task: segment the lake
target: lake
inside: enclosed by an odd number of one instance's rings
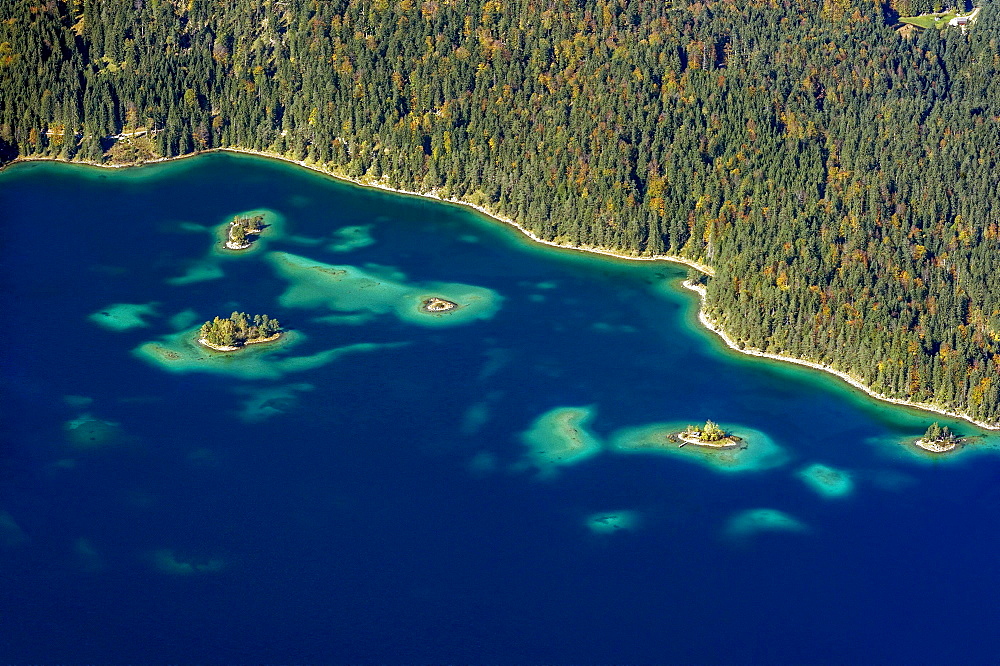
[[[696,323],[697,296],[679,286],[687,269],[663,262],[633,262],[534,245],[517,231],[462,207],[350,185],[290,164],[242,155],[219,153],[120,171],[34,161],[0,173],[3,338],[0,464],[0,654],[5,662],[791,662],[795,663],[993,661],[997,655],[1000,438],[958,421],[878,403],[824,373],[736,354]],[[282,340],[222,356],[193,343],[200,323],[236,311],[275,316],[289,332]],[[746,449],[716,453],[667,443],[669,431],[710,419],[744,438]],[[933,420],[980,439],[957,455],[933,458],[907,447]],[[222,251],[219,238],[231,218],[260,212],[269,226],[246,253]],[[421,313],[419,304],[433,296],[459,303],[451,313]]]

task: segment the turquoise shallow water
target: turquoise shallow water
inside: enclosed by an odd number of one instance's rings
[[[620,261],[530,245],[514,231],[455,206],[352,187],[293,166],[244,156],[215,154],[167,164],[113,171],[46,163],[21,164],[0,175],[4,333],[0,467],[0,557],[5,601],[0,606],[0,653],[9,661],[449,661],[930,662],[952,657],[960,635],[964,661],[989,662],[995,651],[1000,457],[983,443],[954,458],[933,460],[910,453],[897,441],[923,431],[931,416],[873,402],[821,373],[740,357],[696,325],[694,295],[677,287],[685,271],[667,264]],[[765,444],[766,455],[733,458],[721,469],[697,455],[616,449],[634,433],[710,418]],[[199,322],[236,310],[271,313],[294,332],[282,344],[219,359],[188,344]],[[252,254],[232,255],[215,250],[218,226],[239,212],[265,210],[273,224]],[[415,309],[429,295],[443,295],[464,305],[450,316],[430,317]],[[968,435],[975,428],[937,418]]]

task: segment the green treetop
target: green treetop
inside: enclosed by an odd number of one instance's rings
[[[237,244],[242,245],[246,243],[247,239],[247,235],[246,228],[242,226],[233,224],[229,231],[229,240]]]
[[[210,344],[218,346],[240,346],[271,337],[281,331],[281,327],[277,319],[272,319],[266,314],[249,317],[246,313],[234,311],[229,318],[216,317],[212,320],[204,323],[199,330],[199,337]]]
[[[253,217],[243,217],[235,216],[231,222],[228,233],[228,240],[233,243],[241,246],[246,245],[253,240],[249,237],[255,234],[259,234],[263,229],[263,215],[257,215]]]
[[[711,442],[720,440],[726,437],[727,433],[713,421],[707,420],[703,427],[688,425],[683,432],[687,435],[694,436],[703,441]]]
[[[704,441],[717,441],[725,437],[726,435],[725,431],[716,424],[710,420],[707,420],[703,429],[701,437]]]
[[[927,429],[924,434],[922,439],[927,442],[944,441],[955,439],[956,435],[952,432],[948,426],[941,427],[937,422],[933,422]]]

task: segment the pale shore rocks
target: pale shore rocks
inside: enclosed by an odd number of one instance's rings
[[[282,333],[278,332],[270,336],[262,338],[255,338],[246,340],[242,345],[216,345],[210,342],[205,338],[198,338],[198,343],[213,350],[221,352],[230,352],[237,351],[249,345],[264,343],[275,341],[281,337]]]
[[[150,160],[141,164],[149,164],[183,159],[210,152],[227,152],[248,154],[285,161],[357,185],[390,191],[395,193],[434,199],[471,208],[493,219],[509,225],[537,243],[558,248],[593,253],[627,260],[650,261],[662,260],[686,265],[712,277],[716,273],[712,267],[692,259],[675,255],[654,255],[644,256],[630,255],[603,248],[588,246],[569,246],[542,239],[512,219],[499,215],[479,205],[459,200],[453,197],[445,198],[436,190],[421,192],[392,187],[381,180],[352,178],[345,175],[302,160],[295,160],[276,153],[242,148],[221,148],[174,157]],[[848,374],[825,365],[805,360],[739,347],[726,333],[707,317],[704,311],[706,293],[704,287],[685,280],[684,286],[699,293],[701,300],[699,320],[704,326],[721,337],[729,347],[743,354],[798,364],[834,374],[871,397],[885,402],[932,412],[965,420],[981,428],[1000,431],[1000,424],[991,424],[976,420],[971,417],[933,405],[892,398],[879,394]],[[107,168],[121,168],[138,165],[99,164],[85,160],[75,160],[74,163]],[[31,161],[62,161],[55,158],[30,157],[16,159],[12,163]]]
[[[751,356],[787,362],[808,367],[826,372],[836,376],[875,399],[889,403],[936,413],[949,417],[962,419],[982,428],[992,430],[1000,430],[1000,426],[976,420],[968,416],[933,405],[889,397],[874,391],[859,380],[844,372],[833,368],[828,365],[739,346],[730,336],[705,314],[706,287],[685,280],[683,286],[698,293],[701,303],[698,315],[700,323],[721,338],[733,350]]]
[[[686,444],[711,448],[716,449],[725,449],[738,448],[743,445],[742,440],[735,440],[731,437],[723,437],[722,439],[711,441],[704,440],[699,437],[682,432],[678,432],[672,436]]]
[[[914,445],[926,451],[934,453],[944,453],[954,451],[958,446],[958,439],[940,440],[935,440],[929,441],[921,438],[914,441]]]

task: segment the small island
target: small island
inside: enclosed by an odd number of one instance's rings
[[[437,297],[432,297],[423,301],[420,307],[421,311],[428,313],[440,313],[450,311],[455,309],[459,306],[457,303]]]
[[[680,442],[679,447],[689,444],[720,449],[735,448],[741,446],[743,439],[737,436],[728,433],[711,420],[707,420],[703,427],[689,425],[683,430],[669,436],[670,441]]]
[[[940,426],[937,422],[933,422],[927,429],[922,437],[914,441],[914,444],[921,449],[934,453],[946,453],[954,450],[960,445],[965,443],[965,438],[960,437],[950,430],[949,426]]]
[[[278,321],[266,315],[255,315],[251,318],[246,313],[238,312],[233,312],[229,318],[223,319],[218,317],[204,323],[199,330],[198,343],[217,351],[228,352],[236,351],[248,345],[274,341],[278,339],[282,333],[281,327]]]
[[[235,216],[231,222],[227,234],[227,239],[225,243],[226,248],[232,250],[244,250],[251,247],[256,236],[260,234],[266,226],[263,223],[264,215],[256,215],[252,217],[243,217]]]

